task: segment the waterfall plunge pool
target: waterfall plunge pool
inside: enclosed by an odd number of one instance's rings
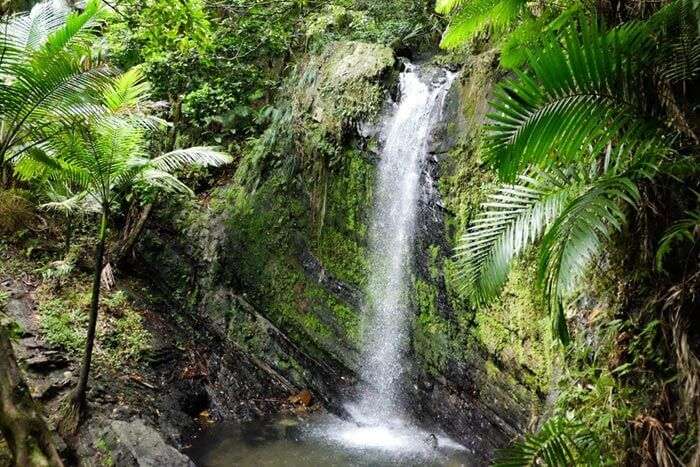
[[[278,466],[297,467],[322,466],[326,467],[365,466],[381,467],[386,466],[472,466],[469,453],[465,448],[444,436],[437,436],[435,442],[429,432],[418,429],[414,425],[397,421],[380,425],[364,425],[347,422],[327,413],[318,413],[302,416],[286,415],[242,424],[224,423],[203,432],[186,452],[199,467],[221,467],[244,466],[249,467]]]

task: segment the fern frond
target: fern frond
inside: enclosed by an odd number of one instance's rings
[[[117,77],[105,88],[102,94],[106,106],[111,112],[116,114],[128,112],[136,109],[143,103],[146,98],[150,88],[149,84],[145,79],[143,74],[139,68],[133,67]]]
[[[55,200],[38,206],[43,209],[66,213],[82,212],[89,213],[97,213],[101,212],[101,208],[97,199],[96,199],[87,192],[81,192],[71,196],[68,194],[60,194],[50,191],[48,195],[56,199]]]
[[[42,46],[51,34],[63,27],[70,12],[70,10],[65,3],[57,1],[44,1],[34,5],[28,14],[22,13],[10,17],[7,23],[5,33],[8,40],[21,50],[27,52],[35,50]]]
[[[664,234],[659,244],[655,258],[656,267],[658,271],[663,271],[663,261],[666,256],[671,250],[674,244],[686,241],[691,242],[695,242],[700,235],[700,211],[697,210],[686,213],[687,217],[675,222]]]
[[[464,0],[437,0],[436,2],[435,9],[436,13],[441,14],[448,14],[460,6],[461,6]]]
[[[194,195],[193,194],[192,190],[170,173],[153,168],[146,168],[146,169],[139,171],[133,181],[137,183],[143,183],[147,186],[154,186],[166,191],[184,194],[190,196]]]
[[[208,166],[216,167],[230,163],[232,159],[229,155],[221,152],[215,148],[209,147],[192,147],[192,148],[176,150],[162,155],[150,160],[149,165],[159,170],[172,171],[182,167],[191,165]]]
[[[50,56],[70,48],[71,45],[84,45],[91,46],[90,41],[96,38],[99,27],[102,23],[106,14],[106,10],[101,7],[99,0],[89,0],[81,12],[71,12],[67,17],[63,25],[49,35],[43,47],[39,50],[43,55]]]

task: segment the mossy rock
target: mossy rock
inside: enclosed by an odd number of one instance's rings
[[[352,123],[373,117],[380,110],[384,97],[384,89],[381,82],[383,77],[393,68],[395,61],[392,49],[382,45],[350,41],[330,43],[319,55],[311,56],[302,68],[293,96],[295,110],[300,116],[309,115],[330,134],[339,134]]]

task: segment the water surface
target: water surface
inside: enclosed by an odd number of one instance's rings
[[[470,466],[468,451],[443,436],[438,436],[436,448],[430,433],[417,429],[414,425],[401,423],[362,427],[327,414],[319,414],[300,418],[288,416],[241,424],[222,424],[204,432],[187,453],[199,467],[211,467],[249,466],[253,467],[274,466],[300,467],[317,466],[341,467],[350,466],[411,466],[415,465],[434,466]]]

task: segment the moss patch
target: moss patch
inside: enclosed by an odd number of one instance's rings
[[[103,292],[98,319],[95,350],[94,355],[95,361],[113,368],[118,368],[136,363],[150,347],[150,333],[144,328],[141,315],[134,309],[125,293],[121,291]],[[62,288],[62,293],[57,293],[46,285],[40,286],[37,292],[39,322],[43,336],[48,343],[62,348],[75,355],[80,355],[83,351],[87,334],[89,305],[91,296],[86,275],[77,279],[69,286]]]

